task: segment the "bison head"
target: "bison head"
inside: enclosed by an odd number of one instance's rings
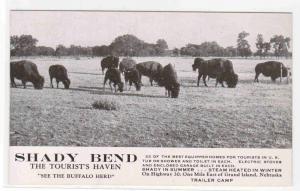
[[[63,81],[63,82],[65,89],[69,89],[70,84],[70,82],[71,84],[70,79],[67,78],[67,79]]]
[[[35,89],[43,89],[44,81],[44,77],[43,76],[39,76],[39,77],[33,84]]]
[[[205,60],[201,58],[195,58],[194,63],[192,66],[194,72],[195,71],[196,71],[197,68],[199,68],[200,64]]]
[[[232,73],[225,76],[225,82],[226,82],[228,87],[231,88],[235,88],[238,82],[238,75],[234,73]]]
[[[123,92],[124,84],[125,83],[122,82],[118,83],[118,91]]]
[[[172,88],[171,91],[171,98],[178,98],[180,89],[180,84],[179,83],[175,83]]]

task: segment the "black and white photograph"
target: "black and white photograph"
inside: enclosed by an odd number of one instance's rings
[[[292,148],[292,112],[293,56],[292,13],[284,12],[239,12],[115,11],[63,11],[11,10],[9,14],[10,56],[10,99],[9,142],[10,146],[126,147],[165,147],[188,148]]]

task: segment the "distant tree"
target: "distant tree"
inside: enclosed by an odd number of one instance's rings
[[[178,48],[174,48],[172,51],[172,54],[175,56],[179,56],[180,54],[180,50]]]
[[[251,56],[252,52],[250,48],[250,45],[246,39],[247,35],[248,37],[249,35],[250,34],[244,31],[238,34],[237,44],[237,48],[239,55],[240,56],[244,57],[248,57]]]
[[[41,56],[54,56],[55,54],[55,50],[53,48],[44,46],[38,46],[36,47],[34,53],[35,51],[34,55]]]
[[[96,46],[92,47],[92,54],[95,56],[107,56],[111,54],[110,48],[108,46],[104,45],[100,46]]]
[[[202,57],[211,56],[225,56],[225,54],[226,52],[224,48],[219,45],[218,44],[217,42],[213,41],[211,42],[204,42],[199,45],[190,43],[180,49],[180,53],[181,55],[196,56],[204,56]]]
[[[162,39],[157,40],[156,44],[147,43],[139,39],[135,36],[133,35],[128,34],[117,37],[109,46],[109,47],[111,54],[118,56],[153,56],[164,55],[166,54],[166,50],[168,46],[166,41]]]
[[[256,55],[262,57],[263,55],[264,45],[264,41],[263,36],[262,34],[258,34],[257,37],[256,42],[256,46],[257,50],[255,54]]]
[[[30,35],[26,35],[16,36],[16,35],[10,37],[10,45],[11,55],[14,56],[20,56],[33,55],[34,53],[35,47],[38,40],[34,38]]]
[[[157,46],[162,49],[168,49],[168,47],[167,42],[163,39],[158,39],[156,43]]]
[[[168,47],[167,42],[163,39],[158,39],[155,46],[156,51],[157,55],[164,55],[166,50],[167,48],[168,50]]]
[[[271,44],[268,42],[264,42],[263,45],[263,56],[266,57],[268,55],[269,51],[271,48]]]
[[[237,48],[232,47],[234,46],[230,46],[225,48],[225,52],[224,56],[231,57],[236,57],[238,55],[238,51]]]
[[[61,56],[65,56],[69,55],[69,51],[68,50],[65,46],[60,44],[60,45],[57,46],[55,51],[55,55],[60,57]]]
[[[290,43],[291,39],[289,37],[285,37],[282,35],[274,35],[270,40],[271,45],[273,45],[274,50],[274,54],[276,57],[285,56],[287,57],[289,54],[288,50],[290,47]]]
[[[110,45],[110,48],[112,52],[112,54],[119,56],[138,56],[139,51],[143,48],[143,44],[145,43],[133,35],[131,35],[127,34],[127,35],[120,36],[115,39]]]

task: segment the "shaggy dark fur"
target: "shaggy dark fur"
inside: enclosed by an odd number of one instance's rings
[[[127,82],[129,82],[129,87],[130,85],[129,89],[129,91],[133,83],[135,86],[137,91],[140,91],[141,89],[140,74],[138,70],[134,68],[127,70],[124,72],[125,82],[125,83],[127,87]]]
[[[114,68],[118,68],[119,62],[119,58],[114,56],[108,56],[104,58],[101,61],[101,69],[103,74],[104,72],[104,70],[107,69]]]
[[[254,82],[259,82],[258,77],[260,74],[261,72],[264,76],[271,77],[271,80],[274,81],[279,77],[281,76],[281,66],[282,68],[282,77],[287,77],[288,72],[286,67],[280,62],[274,61],[267,61],[269,62],[260,63],[256,65],[255,70],[256,75],[255,76]]]
[[[150,83],[152,87],[153,85],[153,81],[157,81],[161,72],[163,68],[161,64],[157,62],[151,61],[146,61],[148,62],[143,62],[136,65],[136,67],[140,73],[142,78],[142,75],[149,77]]]
[[[105,90],[105,85],[107,81],[108,80],[109,80],[109,84],[112,92],[112,88],[111,84],[112,82],[115,90],[116,93],[117,91],[116,86],[118,86],[118,91],[123,92],[123,88],[124,84],[121,80],[121,74],[119,70],[120,69],[115,68],[111,68],[106,71],[104,79],[103,90]]]
[[[133,69],[135,68],[137,63],[136,62],[136,61],[130,58],[123,58],[121,62],[120,63],[119,68],[122,73],[123,73],[128,70]]]
[[[14,80],[15,78],[21,80],[24,88],[26,88],[26,82],[31,82],[33,85],[35,89],[42,89],[44,84],[44,77],[39,74],[36,64],[33,63],[29,61],[23,60],[21,61],[10,62],[10,73],[11,85],[12,87],[16,87],[16,84]]]
[[[64,85],[65,89],[69,89],[71,81],[70,80],[68,77],[67,71],[65,67],[62,65],[51,65],[49,68],[49,74],[50,78],[51,86],[53,89],[53,85],[52,81],[54,77],[56,79],[57,87],[58,89],[59,85],[59,82],[62,82]]]
[[[166,90],[167,96],[173,98],[178,98],[180,89],[180,85],[177,79],[177,75],[176,72],[171,64],[169,64],[165,66],[160,74],[160,76],[158,80],[158,84],[161,86],[164,86]]]
[[[213,59],[209,60],[204,60],[200,58],[196,58],[192,67],[195,72],[198,68],[198,77],[197,86],[199,86],[200,80],[203,75],[203,81],[205,85],[206,86],[207,86],[206,81],[206,77],[208,76],[211,78],[216,78],[216,82],[215,86],[217,86],[220,82],[223,88],[224,86],[223,82],[225,81],[228,86],[228,87],[235,88],[238,82],[238,75],[234,73],[233,66],[231,61],[220,58]]]

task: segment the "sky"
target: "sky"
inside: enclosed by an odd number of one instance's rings
[[[231,46],[236,46],[237,36],[239,32],[245,31],[251,34],[247,38],[251,46],[251,50],[256,50],[255,45],[257,34],[262,34],[267,42],[274,34],[280,34],[292,38],[292,15],[285,13],[227,13],[187,12],[101,12],[95,11],[91,12],[85,11],[10,11],[10,34],[14,35],[29,34],[38,39],[38,46],[49,46],[55,48],[59,43],[68,46],[72,44],[84,46],[109,45],[117,36],[127,34],[132,34],[144,41],[150,43],[154,43],[159,39],[165,39],[170,49],[182,47],[189,43],[198,44],[207,41],[215,41],[220,45],[224,47]]]

